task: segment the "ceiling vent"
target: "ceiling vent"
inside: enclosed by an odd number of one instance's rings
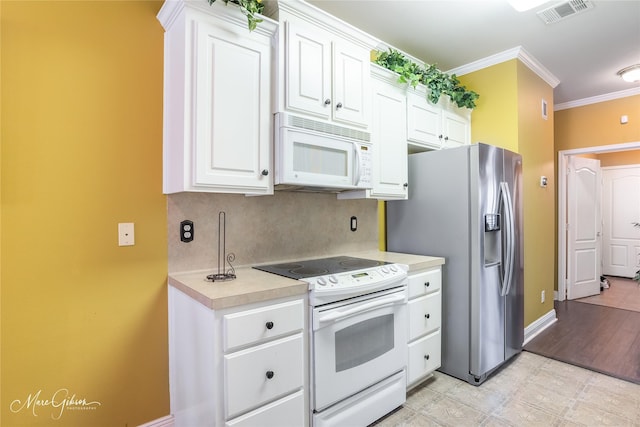
[[[568,0],[570,1],[563,2],[538,12],[537,15],[547,24],[554,23],[579,13],[581,13],[593,8],[594,6],[592,2],[588,0]]]

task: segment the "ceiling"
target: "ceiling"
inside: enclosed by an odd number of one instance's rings
[[[580,102],[593,97],[616,97],[616,92],[624,91],[624,95],[640,93],[640,82],[627,83],[616,74],[618,70],[640,62],[640,0],[592,0],[593,8],[548,25],[537,16],[536,12],[563,2],[551,1],[526,12],[518,12],[504,0],[309,0],[308,2],[353,25],[392,46],[447,72],[519,47],[552,74],[559,83],[554,90],[554,104]]]

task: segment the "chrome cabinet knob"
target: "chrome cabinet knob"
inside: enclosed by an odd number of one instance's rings
[[[343,106],[344,105],[340,102],[336,105],[336,109],[342,108]]]
[[[270,370],[271,371],[267,371],[266,374],[267,379],[272,379],[274,376],[274,372]]]
[[[263,169],[261,172],[261,173],[263,176],[267,176],[269,173],[270,172],[266,169]]]
[[[331,100],[327,98],[324,102],[325,105],[329,105],[331,104]]]
[[[274,326],[274,323],[271,321],[267,321],[265,325],[267,329],[271,330]]]

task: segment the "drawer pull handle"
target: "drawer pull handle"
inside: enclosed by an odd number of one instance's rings
[[[426,313],[428,314],[425,314],[425,318],[428,319],[430,318],[430,314]]]
[[[272,371],[267,371],[266,374],[267,379],[272,379],[274,376],[274,372]]]
[[[274,323],[270,321],[268,322],[266,322],[266,328],[270,330],[271,329],[274,327]]]
[[[424,355],[424,359],[427,360],[429,360],[430,356],[428,355]]]
[[[425,282],[424,286],[425,284],[425,287],[429,287],[430,286],[430,282]]]

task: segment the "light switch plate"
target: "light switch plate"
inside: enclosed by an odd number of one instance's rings
[[[119,246],[131,246],[135,244],[134,231],[134,223],[118,223],[118,236]]]

